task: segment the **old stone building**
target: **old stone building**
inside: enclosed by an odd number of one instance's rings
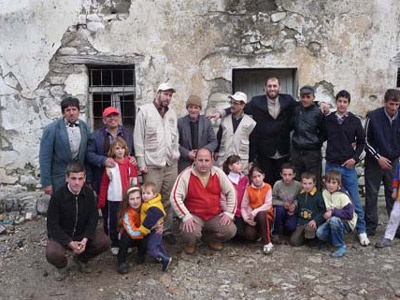
[[[167,80],[178,89],[173,101],[179,114],[184,115],[184,102],[191,93],[201,96],[206,111],[227,104],[227,95],[240,89],[250,96],[263,93],[263,81],[269,74],[281,77],[284,91],[297,95],[299,86],[308,83],[317,88],[317,99],[330,101],[340,89],[348,89],[353,96],[351,109],[363,117],[368,110],[381,106],[384,91],[399,84],[398,73],[400,58],[400,2],[396,0],[349,1],[337,0],[212,0],[206,1],[184,0],[84,0],[78,1],[32,0],[0,1],[0,181],[3,188],[11,189],[17,187],[38,188],[38,150],[43,127],[61,114],[59,104],[64,95],[74,95],[82,101],[82,116],[93,129],[100,125],[102,108],[111,104],[122,109],[124,125],[133,126],[136,106],[153,100],[155,86]]]

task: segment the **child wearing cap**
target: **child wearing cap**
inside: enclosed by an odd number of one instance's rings
[[[321,149],[324,138],[323,124],[324,118],[320,108],[314,103],[315,97],[314,87],[307,85],[301,88],[300,91],[301,105],[296,105],[294,112],[294,130],[292,138],[292,150],[291,156],[292,162],[297,172],[296,180],[300,180],[300,175],[304,172],[310,172],[316,175],[316,185],[319,190],[320,186],[321,178],[322,158]]]
[[[197,150],[204,147],[208,149],[212,152],[215,150],[218,144],[215,133],[210,120],[203,115],[200,115],[202,107],[201,97],[194,95],[190,95],[186,103],[186,107],[188,114],[178,120],[179,140],[179,146],[180,158],[178,164],[178,171],[179,173],[184,169],[193,163]]]
[[[245,93],[241,92],[237,92],[233,95],[230,95],[231,115],[228,115],[223,118],[217,134],[218,146],[214,154],[214,158],[217,162],[218,166],[221,167],[228,157],[232,155],[238,155],[241,159],[244,174],[248,174],[248,166],[250,147],[249,148],[250,140],[250,135],[256,126],[256,122],[249,116],[244,113],[244,108],[247,101],[247,97]]]

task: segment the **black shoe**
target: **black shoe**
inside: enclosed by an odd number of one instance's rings
[[[167,243],[171,245],[175,245],[177,242],[176,238],[171,234],[169,234],[164,236],[163,237],[163,238]]]
[[[283,244],[283,240],[281,236],[278,234],[274,234],[276,235],[272,235],[272,243],[275,245],[279,245]]]
[[[376,230],[372,229],[368,230],[367,228],[366,234],[367,232],[367,236],[375,236],[376,232]]]
[[[134,259],[137,264],[143,264],[145,261],[145,256],[139,256],[139,255],[134,258],[136,259]]]
[[[118,267],[117,271],[119,272],[117,273],[124,274],[128,273],[128,265],[125,263],[121,263]]]
[[[172,261],[172,258],[170,257],[168,257],[162,260],[162,271],[167,272],[170,265]]]
[[[392,241],[390,239],[384,238],[379,242],[375,244],[376,249],[377,248],[381,248],[390,247],[392,245]]]

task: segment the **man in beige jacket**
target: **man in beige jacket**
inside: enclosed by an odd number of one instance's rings
[[[136,118],[134,133],[134,146],[139,170],[142,174],[145,182],[155,182],[157,191],[161,193],[163,205],[167,214],[164,225],[164,239],[171,244],[175,244],[176,240],[172,233],[173,214],[169,199],[172,187],[177,175],[177,163],[180,155],[179,150],[179,137],[176,112],[169,106],[175,89],[168,83],[163,83],[159,85],[154,101],[139,107]]]

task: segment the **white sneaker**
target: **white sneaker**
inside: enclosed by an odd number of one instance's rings
[[[111,250],[112,255],[116,256],[117,254],[118,256],[119,248],[120,247],[112,247]]]
[[[268,255],[272,254],[274,250],[273,245],[272,243],[269,243],[263,246],[263,253],[267,255]]]
[[[368,238],[366,233],[362,233],[358,235],[359,241],[362,246],[368,246],[370,244],[370,240]]]

